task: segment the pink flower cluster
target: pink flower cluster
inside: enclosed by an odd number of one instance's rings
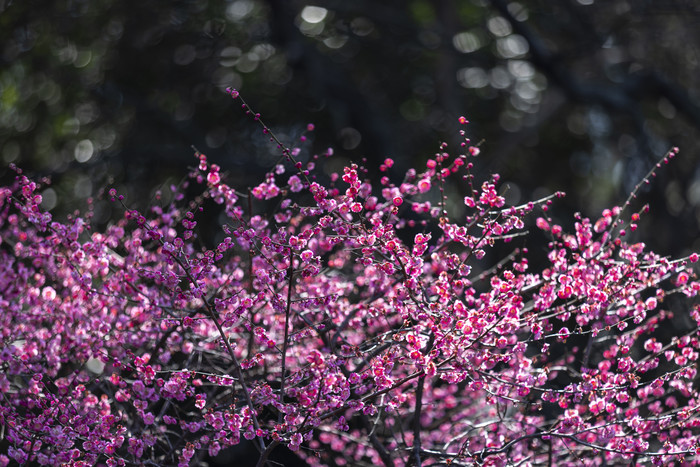
[[[226,184],[226,173],[200,153],[191,180],[202,188],[198,204],[176,195],[171,205],[140,212],[125,207],[124,217],[101,233],[79,216],[60,223],[41,210],[40,186],[18,172],[14,186],[0,189],[0,299],[2,303],[0,357],[0,420],[4,436],[0,465],[29,462],[41,465],[194,465],[247,438],[261,450],[260,466],[278,444],[286,445],[311,465],[604,465],[636,462],[658,465],[697,463],[700,446],[700,403],[697,384],[700,308],[693,303],[700,287],[693,265],[698,255],[672,260],[626,240],[643,211],[627,214],[630,204],[607,211],[596,221],[579,216],[571,235],[546,216],[530,222],[529,213],[546,209],[559,194],[520,206],[507,206],[495,175],[475,188],[470,169],[479,150],[465,141],[463,155],[450,156],[444,145],[423,171],[411,170],[399,185],[383,177],[378,187],[363,177],[363,167],[353,164],[324,184],[313,178],[317,157],[304,164],[296,160],[299,151],[281,148],[286,159],[245,194]],[[196,224],[206,212],[218,209],[226,216],[224,239],[212,247],[202,247]],[[536,261],[546,266],[531,271],[530,260],[539,254],[522,247],[526,236],[548,235],[548,252]],[[464,179],[469,187],[462,208],[456,209],[445,197],[445,184]],[[407,227],[424,231],[407,236]],[[126,203],[112,191],[113,202]],[[497,255],[511,245],[511,254]]]

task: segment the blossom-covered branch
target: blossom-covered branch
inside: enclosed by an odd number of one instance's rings
[[[697,461],[700,426],[697,374],[700,310],[694,301],[700,287],[694,268],[698,255],[672,260],[628,239],[645,235],[637,227],[645,208],[629,213],[635,197],[592,220],[577,215],[573,233],[568,233],[551,217],[551,206],[561,193],[518,206],[508,206],[494,174],[479,184],[471,170],[481,151],[466,138],[453,154],[445,143],[421,170],[409,170],[400,184],[383,177],[375,184],[353,163],[323,182],[317,167],[332,151],[305,159],[301,147],[287,148],[243,101],[243,107],[280,148],[280,160],[264,178],[247,191],[228,186],[226,174],[201,153],[187,183],[200,188],[199,202],[190,204],[182,194],[187,187],[173,187],[173,203],[139,213],[113,190],[109,196],[124,206],[124,216],[99,233],[81,216],[58,221],[41,209],[41,187],[17,169],[15,184],[0,190],[0,299],[3,305],[0,362],[2,445],[1,463],[139,465],[191,465],[249,439],[260,449],[259,465],[265,465],[276,446],[285,445],[311,465],[506,465],[510,464],[591,465],[631,461],[661,464]],[[223,217],[221,239],[205,248],[198,239],[197,223],[208,214]],[[446,198],[445,185],[464,181],[470,187],[459,206]],[[525,240],[546,237],[546,253],[527,250]],[[380,168],[386,172],[394,163],[388,158]]]

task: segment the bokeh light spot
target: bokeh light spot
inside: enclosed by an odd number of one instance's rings
[[[78,142],[75,147],[74,156],[76,160],[81,163],[85,163],[92,158],[94,151],[94,147],[92,141],[87,139],[85,139]]]

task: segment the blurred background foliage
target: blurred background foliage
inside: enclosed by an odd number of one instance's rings
[[[280,155],[223,89],[236,87],[284,141],[295,142],[308,122],[315,122],[314,152],[333,145],[337,157],[327,170],[337,170],[345,161],[366,159],[371,170],[387,157],[396,159],[393,177],[409,167],[422,165],[445,140],[458,152],[457,116],[464,115],[473,122],[467,129],[474,142],[482,141],[481,172],[499,172],[509,185],[507,196],[513,204],[561,189],[569,194],[560,209],[581,210],[585,215],[597,216],[603,208],[622,202],[645,173],[674,144],[682,153],[640,197],[653,208],[647,221],[645,239],[665,252],[678,254],[694,244],[700,222],[699,126],[700,3],[689,0],[431,0],[317,0],[313,2],[294,0],[51,0],[0,0],[0,174],[11,176],[6,164],[16,163],[35,176],[51,175],[54,183],[44,191],[44,206],[60,215],[85,206],[86,198],[95,197],[95,222],[108,222],[116,208],[98,195],[106,185],[119,187],[132,205],[152,201],[156,191],[182,179],[193,160],[193,145],[223,167],[233,184],[243,187],[260,179]],[[458,204],[463,197],[454,188],[452,197]]]

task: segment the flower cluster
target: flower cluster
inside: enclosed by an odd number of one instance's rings
[[[0,298],[2,302],[0,354],[0,420],[4,434],[0,464],[33,462],[42,465],[194,465],[248,439],[259,448],[261,466],[277,445],[285,445],[311,465],[515,465],[520,464],[601,465],[635,461],[658,465],[698,461],[700,423],[697,378],[699,307],[691,303],[700,288],[693,266],[699,255],[673,260],[648,250],[643,243],[627,243],[645,209],[631,214],[631,200],[593,220],[579,216],[570,235],[549,216],[551,202],[562,193],[519,206],[509,206],[499,192],[497,174],[478,185],[471,172],[480,149],[464,139],[462,154],[450,155],[444,143],[422,170],[410,170],[400,184],[383,177],[377,185],[363,177],[364,168],[353,163],[324,184],[314,177],[318,156],[299,162],[300,151],[283,146],[244,101],[243,106],[281,148],[282,159],[259,184],[242,193],[226,183],[226,173],[200,153],[189,183],[201,187],[202,196],[190,204],[178,193],[172,204],[145,212],[133,211],[114,190],[108,194],[124,207],[124,216],[103,232],[94,232],[82,217],[57,222],[41,209],[40,187],[17,170],[15,185],[0,190]],[[207,248],[198,237],[197,224],[210,209],[226,217],[222,240]],[[443,187],[454,180],[469,187],[462,208],[452,213]],[[528,252],[523,236],[548,236],[546,255]],[[387,171],[394,162],[387,158],[381,169]]]

